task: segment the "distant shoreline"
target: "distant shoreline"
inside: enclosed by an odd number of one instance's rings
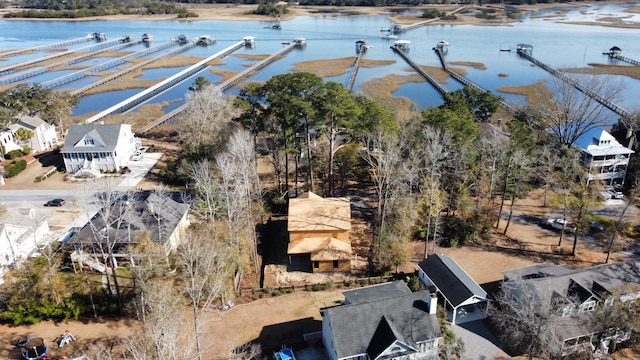
[[[94,21],[98,20],[115,21],[203,21],[207,20],[230,21],[276,21],[276,18],[267,16],[250,14],[258,5],[208,4],[184,4],[188,11],[198,14],[198,17],[178,19],[176,14],[148,15],[115,15],[69,19],[2,18],[4,21]],[[280,21],[287,21],[299,16],[335,16],[336,13],[351,16],[371,16],[388,15],[391,20],[397,23],[410,23],[422,20],[420,14],[398,15],[393,10],[402,9],[413,9],[417,11],[436,8],[446,12],[459,8],[463,4],[448,4],[444,5],[402,6],[393,7],[389,6],[377,7],[343,6],[289,6],[289,13],[280,17]],[[478,11],[485,9],[495,11],[493,19],[485,19],[473,16],[466,16],[462,14],[457,14],[457,19],[449,21],[436,21],[431,24],[443,24],[459,25],[464,24],[498,26],[510,24],[518,20],[506,17],[503,11],[505,6],[500,4],[488,4],[484,5],[467,5],[470,9]],[[620,0],[604,0],[594,4],[579,2],[508,6],[517,9],[522,13],[536,11],[541,9],[611,5],[628,5],[627,12],[632,13],[640,13],[640,3]],[[578,24],[631,28],[640,28],[640,23],[627,24],[620,18],[604,18],[594,22],[574,22]],[[0,15],[21,10],[17,8],[0,9]],[[560,10],[557,15],[550,14],[549,18],[562,15]]]

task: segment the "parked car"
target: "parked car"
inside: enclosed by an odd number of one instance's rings
[[[624,194],[620,191],[614,189],[610,189],[606,191],[610,196],[611,194],[611,199],[620,199],[624,198]]]
[[[590,220],[588,221],[590,229],[596,231],[604,231],[604,227],[598,222],[594,220]]]
[[[44,206],[54,206],[59,207],[64,205],[65,204],[65,200],[61,198],[55,198],[57,199],[53,199],[45,203]]]
[[[136,161],[138,161],[142,159],[143,155],[144,154],[140,151],[136,151],[131,157],[131,160]]]
[[[550,227],[557,230],[563,230],[566,232],[573,232],[577,229],[573,226],[572,226],[568,220],[564,220],[562,219],[559,218],[555,219],[547,219],[546,224]]]

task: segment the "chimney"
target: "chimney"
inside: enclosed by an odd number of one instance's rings
[[[436,314],[437,310],[437,301],[438,299],[436,293],[432,293],[430,296],[429,303],[429,307],[428,305],[429,310],[429,314],[433,315]]]

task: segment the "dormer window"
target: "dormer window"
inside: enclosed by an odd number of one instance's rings
[[[84,139],[84,144],[87,145],[94,145],[94,140],[92,139]]]
[[[592,300],[584,302],[581,307],[583,312],[590,312],[595,310],[596,308],[596,301]]]

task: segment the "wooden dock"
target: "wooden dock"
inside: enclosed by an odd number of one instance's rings
[[[110,115],[122,113],[144,102],[183,81],[208,67],[208,63],[213,60],[227,55],[234,52],[247,44],[247,40],[242,40],[203,60],[158,83],[119,103],[85,120],[85,123],[92,123]]]
[[[392,46],[391,49],[397,53],[411,66],[421,75],[437,90],[442,94],[448,93],[449,92],[437,79],[427,72],[410,58],[400,47],[396,46]]]
[[[360,61],[362,58],[368,47],[365,43],[360,45],[359,49],[358,54],[354,63],[354,68],[348,82],[347,88],[350,93],[353,89],[353,88],[357,75],[360,65]]]
[[[79,95],[92,89],[98,87],[148,65],[160,59],[176,55],[194,47],[197,46],[197,42],[193,41],[177,48],[166,52],[160,55],[146,60],[128,67],[109,76],[98,79],[90,84],[70,92],[73,95]],[[158,51],[176,44],[175,40],[158,45]],[[150,50],[155,48],[151,48],[140,52],[146,52],[148,55]],[[137,53],[130,56],[136,56]]]
[[[18,49],[7,51],[9,52],[0,53],[0,57],[11,57],[26,53],[42,51],[44,50],[62,47],[66,47],[66,46],[84,42],[91,41],[95,39],[92,34],[88,34],[88,35],[78,38],[50,44],[34,47],[22,49]]]
[[[623,61],[637,66],[640,66],[640,61],[623,56],[618,53],[612,53],[608,55],[610,56],[610,58]]]
[[[226,92],[238,83],[246,78],[251,74],[261,69],[275,61],[281,56],[291,51],[296,47],[304,46],[304,44],[299,41],[295,41],[288,44],[282,49],[241,72],[216,87],[222,92]],[[139,133],[144,133],[164,123],[172,120],[184,112],[188,106],[186,103],[143,127],[136,132]]]
[[[416,23],[407,25],[394,24],[389,31],[395,34],[411,30],[430,23],[437,21],[441,19],[440,17],[436,17]],[[468,6],[461,6],[446,14],[448,16],[453,15],[464,10]]]
[[[131,43],[125,42],[125,38],[115,40],[96,44],[76,49],[53,54],[39,58],[32,59],[28,61],[17,63],[0,68],[0,75],[5,74],[0,79],[0,84],[7,84],[25,79],[34,76],[30,73],[35,70],[39,74],[47,71],[47,67],[43,72],[42,68],[32,69],[26,69],[25,71],[13,72],[17,69],[22,68],[27,68],[31,65],[50,60],[70,54],[81,53],[89,53],[80,55],[84,60],[88,57],[94,56],[96,51],[107,49],[113,50],[115,48],[120,48],[133,45]]]
[[[97,72],[104,71],[126,63],[130,60],[146,56],[163,50],[178,44],[176,41],[169,41],[156,46],[127,55],[84,69],[80,70],[40,84],[46,89],[58,87],[83,78]],[[144,40],[138,40],[134,43],[142,43]]]
[[[547,65],[536,59],[525,49],[519,47],[517,51],[518,54],[551,74],[564,81],[583,93],[609,109],[615,113],[623,117],[629,118],[632,114],[628,111],[615,104],[594,91],[579,83],[575,80],[561,72]]]
[[[443,69],[453,78],[465,86],[471,87],[483,92],[487,92],[487,90],[465,77],[457,73],[450,68],[446,62],[443,52],[441,47],[434,47],[433,49],[437,54],[440,60]],[[513,107],[504,101],[501,101],[500,104],[501,107],[513,113],[516,111]]]

